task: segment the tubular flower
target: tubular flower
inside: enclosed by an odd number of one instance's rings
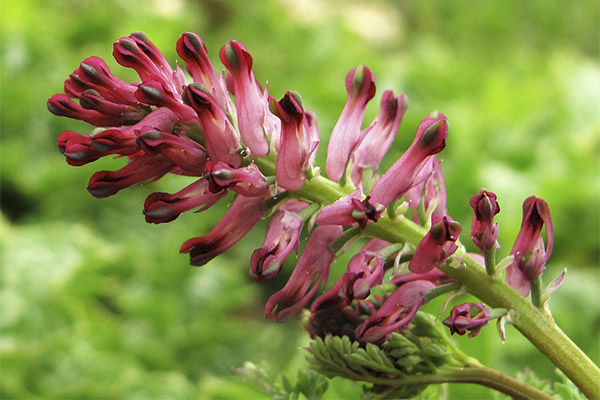
[[[481,303],[466,303],[453,307],[449,316],[443,323],[450,328],[451,335],[452,334],[456,333],[463,336],[468,330],[469,332],[468,337],[472,338],[478,335],[483,326],[487,325],[490,318],[490,310]]]
[[[483,252],[490,249],[498,247],[497,239],[498,233],[498,226],[493,220],[495,215],[501,210],[496,200],[497,196],[493,193],[482,189],[481,192],[470,199],[470,204],[474,211],[471,234],[471,237],[475,245]]]
[[[335,257],[335,249],[330,245],[342,232],[342,228],[338,226],[322,226],[315,228],[306,244],[304,251],[284,288],[272,295],[267,302],[265,310],[265,318],[275,318],[277,322],[287,322],[299,313],[301,309],[305,307],[317,291],[321,285],[326,283],[329,273],[329,268]]]
[[[435,113],[428,116],[422,121],[417,129],[416,137],[411,145],[408,149],[382,176],[373,187],[370,194],[373,202],[386,206],[393,201],[400,198],[414,185],[419,172],[429,157],[440,152],[445,146],[445,140],[447,136],[448,128],[446,117],[440,113]]]
[[[436,285],[431,282],[422,280],[416,280],[405,284],[395,289],[393,293],[388,296],[378,310],[368,318],[364,322],[357,330],[357,339],[364,342],[382,342],[390,333],[406,327],[414,317],[420,307],[423,303],[423,298],[426,293]]]
[[[232,91],[236,100],[237,117],[241,135],[243,141],[253,155],[259,157],[265,156],[269,150],[269,144],[267,140],[273,133],[266,130],[267,124],[268,103],[267,94],[263,93],[251,70],[253,61],[245,46],[235,41],[230,41],[221,49],[220,56],[221,60],[230,73]]]
[[[428,272],[439,264],[443,262],[457,250],[458,246],[456,243],[461,232],[461,225],[447,216],[441,218],[434,216],[434,223],[428,232],[419,244],[409,264],[409,270],[414,273],[421,274]]]
[[[281,100],[277,102],[272,99],[271,103],[274,114],[280,118],[281,122],[281,134],[279,142],[279,152],[276,163],[276,177],[279,185],[283,188],[289,190],[297,190],[302,188],[305,182],[305,171],[308,166],[311,155],[315,152],[318,145],[318,140],[313,141],[314,138],[309,128],[309,122],[305,115],[301,100],[300,95],[294,92],[287,92]]]
[[[360,189],[357,189],[330,205],[324,207],[319,214],[315,222],[320,225],[360,226],[363,230],[369,221],[377,221],[381,215],[383,208],[372,204],[368,195],[364,200],[360,200],[362,194]]]
[[[380,239],[372,239],[350,260],[347,271],[341,278],[344,297],[348,299],[348,303],[355,299],[362,299],[367,298],[372,287],[382,284],[384,276],[384,266],[385,260],[379,250],[389,245],[389,243]]]
[[[340,180],[344,173],[351,152],[364,136],[364,132],[360,131],[367,103],[372,99],[375,93],[375,79],[373,73],[366,67],[361,65],[352,70],[346,77],[346,87],[348,94],[348,99],[340,117],[335,125],[331,135],[328,147],[328,154],[326,162],[326,172],[330,179],[336,181]]]
[[[304,224],[304,220],[298,213],[308,206],[308,204],[299,200],[291,199],[281,206],[277,215],[271,219],[268,225],[263,247],[254,251],[251,258],[251,266],[252,274],[257,281],[272,278],[280,271],[282,263],[293,249],[297,254],[300,234]]]
[[[396,98],[391,90],[386,90],[383,94],[380,103],[380,112],[370,126],[365,129],[362,139],[353,152],[351,157],[352,165],[351,180],[357,187],[361,182],[364,169],[376,170],[384,156],[392,144],[403,116],[408,106],[408,99],[406,95],[402,94]]]
[[[191,264],[197,266],[201,266],[205,264],[213,258],[227,250],[236,243],[248,233],[264,215],[265,211],[265,203],[263,199],[259,197],[250,197],[238,196],[234,201],[232,205],[225,215],[208,235],[187,240],[181,247],[180,253],[190,253]]]
[[[510,254],[514,257],[514,261],[507,268],[507,282],[523,295],[527,296],[531,290],[530,282],[540,276],[552,252],[553,244],[553,227],[548,203],[542,199],[531,196],[526,199],[523,204],[523,218],[520,231],[516,239]],[[547,241],[547,245],[545,245],[541,232],[544,226],[546,227]]]

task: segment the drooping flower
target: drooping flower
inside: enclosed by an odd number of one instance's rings
[[[495,215],[501,210],[496,200],[497,196],[493,193],[482,189],[482,191],[470,199],[470,204],[474,211],[471,234],[471,237],[475,245],[479,248],[482,253],[493,248],[498,247],[497,239],[498,233],[498,226],[493,220]]]
[[[308,206],[308,203],[295,199],[291,199],[283,204],[279,209],[279,212],[271,220],[268,225],[264,241],[263,247],[255,250],[251,257],[251,268],[254,278],[258,281],[265,279],[269,279],[276,275],[280,270],[283,262],[293,249],[297,254],[300,235],[304,224],[304,219],[298,213]]]
[[[434,283],[423,280],[415,280],[407,283],[397,288],[387,297],[382,305],[373,315],[366,319],[362,325],[357,330],[357,339],[363,342],[381,342],[391,333],[407,326],[412,320],[423,302],[424,295],[431,289],[435,287]]]
[[[216,192],[229,188],[234,191],[244,196],[261,196],[265,194],[269,191],[269,185],[267,179],[256,165],[252,163],[245,167],[235,168],[231,167],[226,163],[219,161],[217,162],[208,162],[209,179],[211,186],[211,191]]]
[[[553,244],[553,226],[548,203],[542,199],[531,196],[526,199],[523,204],[523,218],[521,228],[510,253],[514,258],[513,262],[507,267],[507,282],[526,297],[530,291],[530,282],[540,276],[552,252]],[[541,232],[544,225],[546,229],[547,239],[547,244],[545,245]]]
[[[370,193],[373,202],[387,207],[388,204],[404,195],[414,184],[419,172],[429,157],[440,152],[445,146],[445,141],[448,131],[447,121],[445,115],[438,113],[434,113],[423,119],[418,128],[414,141],[404,154],[386,171],[373,187]]]
[[[180,250],[181,253],[190,253],[190,263],[195,266],[201,266],[205,264],[215,257],[223,253],[245,236],[265,214],[265,201],[260,197],[252,197],[238,196],[224,216],[211,231],[207,235],[190,239],[183,243]]]
[[[299,313],[308,303],[315,294],[321,285],[327,282],[330,266],[335,258],[335,250],[331,244],[342,232],[342,228],[338,226],[320,226],[315,228],[308,240],[301,256],[296,266],[284,288],[272,295],[267,302],[265,309],[265,317],[270,319],[274,318],[277,322],[287,322]]]
[[[340,278],[343,283],[341,289],[342,293],[349,303],[355,299],[364,299],[368,297],[373,287],[382,284],[385,271],[384,266],[385,260],[380,250],[389,245],[389,243],[381,239],[373,238],[349,261],[347,272]]]
[[[420,242],[409,264],[409,270],[414,273],[421,274],[428,272],[439,264],[443,262],[457,250],[458,246],[456,243],[461,232],[461,227],[459,223],[453,220],[448,215],[441,218],[433,215],[433,223],[429,231]]]
[[[348,94],[347,102],[332,132],[328,146],[328,153],[326,163],[326,171],[329,178],[335,181],[339,181],[344,174],[348,160],[352,151],[361,140],[365,133],[361,129],[361,127],[367,103],[372,99],[375,93],[375,79],[373,73],[365,66],[361,65],[353,69],[346,77],[346,87]]]
[[[490,310],[481,303],[466,303],[456,306],[452,309],[449,317],[443,321],[444,325],[449,326],[451,334],[456,333],[463,336],[468,330],[470,339],[478,335],[483,326],[487,325],[490,318]]]

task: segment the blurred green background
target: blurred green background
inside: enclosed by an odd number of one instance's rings
[[[188,266],[188,257],[177,253],[182,241],[208,232],[225,210],[216,207],[202,214],[188,213],[168,225],[146,225],[141,210],[145,196],[154,191],[177,191],[185,181],[169,178],[152,185],[134,187],[101,201],[85,191],[88,178],[97,170],[120,168],[121,160],[102,160],[83,167],[69,167],[56,149],[56,138],[64,129],[88,133],[88,125],[49,114],[45,100],[62,89],[62,83],[84,58],[94,55],[104,58],[117,76],[134,81],[136,77],[111,59],[112,42],[135,31],[144,31],[175,65],[175,42],[182,31],[200,33],[218,70],[218,49],[230,38],[244,43],[253,56],[256,76],[279,99],[287,89],[301,92],[305,107],[316,113],[323,140],[319,157],[324,160],[327,137],[345,103],[344,75],[358,64],[365,64],[376,74],[378,93],[367,111],[367,123],[376,115],[380,94],[386,89],[407,93],[411,102],[395,144],[384,164],[388,167],[412,141],[416,125],[425,114],[437,109],[448,115],[451,131],[443,154],[450,215],[463,224],[467,246],[472,213],[467,200],[482,187],[498,193],[501,256],[507,255],[520,226],[522,200],[533,194],[550,202],[555,229],[555,249],[545,276],[546,283],[568,268],[565,282],[550,303],[558,324],[598,363],[599,359],[599,214],[600,86],[598,1],[583,1],[571,4],[541,0],[472,1],[234,0],[154,0],[143,2],[120,0],[4,0],[1,4],[1,181],[0,250],[2,259],[0,373],[0,398],[246,399],[267,397],[258,387],[237,377],[233,371],[246,361],[267,362],[273,374],[290,373],[305,365],[303,349],[308,340],[299,323],[277,324],[262,319],[264,302],[285,280],[256,285],[247,275],[250,251],[261,246],[265,223],[223,256],[198,269]],[[486,364],[511,374],[531,368],[542,378],[556,379],[552,365],[512,328],[504,346],[491,326],[475,339],[457,338],[466,351]],[[335,379],[326,398],[357,398],[361,386]],[[450,385],[450,398],[490,398],[488,390],[466,385]]]

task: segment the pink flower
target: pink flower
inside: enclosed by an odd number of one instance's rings
[[[374,206],[371,201],[370,196],[367,196],[364,200],[360,200],[362,193],[359,188],[345,196],[333,203],[324,207],[320,212],[315,222],[319,225],[359,226],[364,230],[369,220],[376,222],[381,215],[382,208]]]
[[[189,185],[177,193],[171,194],[160,192],[155,192],[148,196],[144,204],[144,209],[143,213],[147,222],[157,224],[171,221],[177,218],[183,212],[202,206],[197,212],[203,211],[207,209],[227,194],[227,190],[214,193],[209,190],[208,180],[203,178]]]
[[[256,196],[261,196],[265,194],[269,191],[269,186],[267,182],[267,178],[263,175],[258,167],[253,162],[246,167],[234,168],[223,162],[220,161],[215,163],[209,162],[209,168],[210,173],[209,178],[212,185],[212,191],[216,192],[228,188],[242,195],[251,197]]]
[[[419,224],[419,206],[423,205],[423,209],[426,213],[435,201],[435,208],[432,215],[436,215],[442,217],[447,214],[446,206],[447,198],[445,184],[441,167],[441,163],[435,154],[427,160],[414,178],[413,185],[409,190],[405,192],[405,197],[408,202],[410,208],[413,209],[413,221]]]
[[[402,94],[395,98],[392,90],[386,90],[383,94],[380,103],[380,109],[379,113],[371,125],[364,130],[363,137],[356,147],[351,156],[352,164],[352,181],[357,187],[362,180],[362,173],[365,168],[369,168],[376,171],[382,159],[390,147],[393,141],[404,114],[408,106],[408,99],[406,95]]]
[[[243,45],[235,41],[230,41],[220,50],[220,58],[230,73],[232,89],[236,101],[237,117],[242,140],[254,156],[261,157],[266,155],[269,151],[269,144],[267,139],[272,133],[265,130],[268,110],[268,102],[266,93],[263,93],[252,71],[252,57]]]
[[[390,244],[380,239],[375,238],[369,241],[349,262],[347,272],[342,276],[341,280],[343,283],[341,289],[349,304],[353,299],[364,299],[369,296],[372,287],[382,284],[385,271],[384,267],[385,259],[379,251]]]
[[[335,251],[331,244],[342,232],[342,228],[338,226],[318,226],[312,233],[296,266],[284,288],[272,295],[267,302],[265,309],[265,317],[270,319],[275,318],[277,322],[287,322],[299,313],[301,309],[305,307],[317,291],[321,285],[326,283],[329,273],[329,268],[335,257]]]
[[[470,204],[474,211],[471,234],[471,237],[475,245],[483,252],[490,249],[498,247],[497,239],[498,233],[498,226],[493,220],[495,215],[501,210],[496,200],[497,197],[494,193],[483,190],[481,192],[470,199]]]
[[[434,223],[428,232],[418,245],[409,264],[409,270],[414,273],[421,274],[428,272],[439,264],[443,262],[458,249],[456,242],[461,232],[461,227],[459,223],[453,220],[448,216],[441,217],[433,216]]]
[[[281,133],[279,141],[279,151],[276,163],[276,175],[278,184],[283,188],[289,190],[299,190],[304,186],[305,180],[305,171],[308,167],[311,155],[315,152],[319,142],[311,133],[309,125],[310,122],[303,109],[300,96],[294,92],[286,92],[283,98],[278,102],[272,98],[271,103],[274,109],[273,112],[281,121]]]
[[[417,130],[416,136],[413,142],[409,148],[384,174],[373,187],[370,194],[373,202],[386,206],[393,201],[401,197],[414,185],[419,172],[429,157],[439,152],[444,148],[448,130],[446,118],[443,114],[437,113],[428,116],[421,122]]]
[[[201,266],[205,264],[215,257],[223,253],[244,237],[256,224],[265,215],[265,200],[259,197],[250,197],[238,196],[224,216],[217,224],[210,233],[204,236],[190,239],[183,243],[180,250],[181,253],[190,253],[190,263],[195,266]]]
[[[183,100],[193,108],[199,117],[201,127],[204,141],[208,154],[211,159],[225,162],[235,167],[241,165],[241,157],[239,153],[241,148],[239,134],[234,128],[226,113],[211,95],[206,87],[199,83],[192,83],[186,87],[183,93]]]
[[[251,268],[254,278],[258,281],[274,277],[280,270],[283,262],[292,250],[298,253],[298,245],[301,232],[304,224],[304,220],[298,213],[308,206],[309,204],[295,199],[292,199],[285,202],[280,208],[278,213],[271,220],[268,225],[263,247],[255,250],[252,255],[251,260]]]
[[[470,339],[478,335],[483,326],[487,325],[490,317],[490,310],[481,303],[466,303],[453,307],[449,316],[443,323],[450,328],[451,335],[452,334],[456,333],[463,336],[468,330]]]
[[[507,267],[507,282],[526,297],[530,291],[530,282],[540,276],[544,268],[546,263],[552,252],[553,244],[553,227],[548,203],[542,199],[531,196],[526,199],[523,204],[523,218],[520,231],[516,239],[510,254],[514,257],[514,262]],[[548,242],[546,246],[540,232],[545,225]]]
[[[136,142],[145,153],[149,155],[156,155],[160,154],[180,169],[180,174],[186,175],[197,176],[201,175],[205,171],[206,161],[206,153],[203,147],[196,142],[184,136],[178,136],[156,130],[148,130],[137,137]]]
[[[415,280],[407,283],[395,289],[393,293],[389,295],[379,309],[375,313],[365,320],[363,324],[357,328],[357,339],[363,342],[381,342],[391,333],[407,326],[414,317],[420,307],[423,303],[423,296],[436,285],[428,281],[420,280]]]
[[[352,151],[365,135],[361,128],[363,119],[367,104],[373,97],[375,93],[375,79],[373,73],[366,67],[361,65],[353,69],[346,77],[346,87],[348,94],[348,99],[338,121],[333,129],[328,146],[328,153],[326,163],[326,170],[327,174],[331,180],[338,181],[344,174],[348,160]]]

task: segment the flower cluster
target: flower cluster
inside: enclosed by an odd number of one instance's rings
[[[460,224],[447,215],[445,186],[437,154],[444,148],[448,130],[446,115],[435,111],[419,123],[413,143],[387,171],[379,173],[379,164],[392,143],[407,106],[407,97],[386,90],[381,96],[379,113],[369,125],[362,129],[366,106],[376,93],[374,74],[365,66],[356,67],[346,76],[347,101],[330,137],[325,168],[329,181],[322,177],[314,161],[320,138],[314,114],[304,109],[300,95],[290,91],[277,101],[259,84],[252,70],[253,59],[242,44],[231,40],[220,50],[220,59],[228,72],[217,72],[208,57],[204,42],[194,33],[183,33],[177,43],[177,52],[184,61],[187,74],[178,66],[175,70],[144,33],[135,33],[114,42],[113,55],[120,65],[135,69],[141,81],[130,83],[115,77],[101,58],[89,57],[65,80],[64,92],[48,99],[48,109],[55,114],[85,121],[97,127],[88,136],[69,131],[60,134],[57,146],[70,165],[79,166],[109,155],[123,158],[127,162],[120,170],[95,172],[88,183],[88,190],[94,197],[107,197],[136,184],[153,182],[169,174],[196,177],[194,182],[175,193],[155,192],[146,198],[143,212],[148,223],[170,222],[187,210],[205,211],[231,192],[234,198],[226,214],[207,235],[188,239],[179,250],[190,255],[191,265],[202,266],[234,245],[263,218],[270,218],[262,247],[255,250],[250,259],[250,273],[258,282],[277,276],[290,252],[298,253],[304,231],[309,237],[285,286],[268,299],[264,316],[283,322],[292,319],[305,307],[312,312],[307,330],[313,335],[342,334],[363,342],[381,342],[393,332],[408,326],[430,290],[452,280],[435,267],[446,263],[459,247]],[[531,197],[526,203],[526,217],[513,251],[514,263],[509,268],[509,281],[524,293],[528,282],[540,273],[552,249],[552,240],[545,249],[539,235],[542,225],[552,234],[547,203]],[[418,245],[390,243],[369,233],[369,224],[410,212],[413,222],[432,227]],[[475,210],[471,237],[482,251],[496,247],[497,227],[492,220],[499,210],[494,193],[484,191],[470,201]],[[345,272],[327,289],[332,262],[347,247],[343,244],[357,237],[369,239],[351,259]],[[310,195],[307,186],[326,181],[335,186],[340,196],[328,202]],[[376,295],[370,292],[390,280],[392,289]]]

